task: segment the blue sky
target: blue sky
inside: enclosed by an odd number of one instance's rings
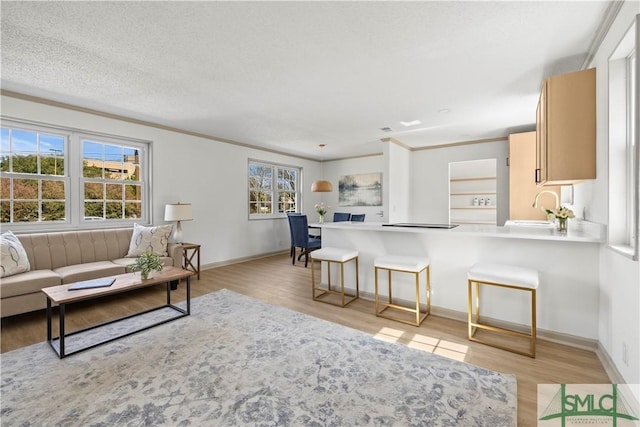
[[[2,127],[1,132],[1,149],[2,153],[36,154],[38,149],[38,135],[36,132],[14,129],[10,138],[10,129]],[[83,158],[88,159],[114,161],[121,161],[124,155],[135,155],[135,149],[130,147],[123,147],[116,145],[105,144],[88,140],[83,140]],[[52,155],[64,153],[65,145],[65,136],[61,135],[49,134],[39,133],[40,141],[40,152],[44,155]],[[13,145],[10,145],[10,139]]]

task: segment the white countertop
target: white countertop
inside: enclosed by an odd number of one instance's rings
[[[381,223],[369,222],[342,222],[310,223],[309,227],[371,231],[409,233],[448,233],[456,235],[468,235],[489,237],[557,241],[595,243],[603,243],[605,239],[605,227],[600,224],[579,220],[570,220],[567,233],[559,233],[556,228],[546,228],[523,226],[466,225],[460,225],[451,229],[385,226]]]

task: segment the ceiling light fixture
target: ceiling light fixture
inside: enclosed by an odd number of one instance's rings
[[[408,122],[400,121],[401,124],[406,127],[413,126],[420,124],[421,124],[421,121],[419,120],[413,120]]]
[[[319,144],[321,156],[321,180],[317,180],[312,183],[311,188],[311,192],[331,192],[333,189],[331,182],[324,180],[323,175],[323,163],[322,150],[325,144]]]

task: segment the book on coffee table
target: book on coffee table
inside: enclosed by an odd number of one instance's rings
[[[90,280],[77,282],[72,284],[67,290],[78,290],[111,286],[116,280],[116,278],[101,278],[97,279]]]

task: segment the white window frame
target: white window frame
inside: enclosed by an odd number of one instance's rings
[[[286,212],[278,212],[278,197],[280,190],[278,187],[278,172],[282,169],[292,169],[297,171],[296,184],[296,188],[293,192],[295,195],[295,208],[292,212],[300,212],[301,206],[301,200],[302,194],[300,190],[302,177],[302,167],[282,164],[267,161],[252,159],[248,159],[247,168],[247,207],[248,217],[250,220],[259,219],[265,219],[282,218],[286,217]],[[251,192],[255,189],[251,188],[250,169],[252,165],[256,165],[269,168],[272,168],[272,179],[270,192],[271,194],[272,212],[268,213],[251,213]]]
[[[2,223],[3,229],[9,229],[16,232],[39,232],[72,229],[88,229],[122,227],[131,226],[135,223],[148,224],[152,223],[151,173],[152,141],[112,135],[80,129],[66,127],[27,121],[2,116],[2,126],[5,127],[66,136],[64,157],[65,167],[65,175],[58,178],[64,180],[66,186],[65,221],[55,221]],[[141,218],[123,219],[107,219],[103,220],[85,219],[84,214],[84,206],[83,163],[82,144],[83,138],[108,144],[121,145],[138,148],[140,155],[140,183],[142,187],[141,208]]]
[[[640,152],[639,141],[640,113],[638,88],[640,88],[640,68],[638,64],[638,49],[640,45],[640,17],[637,17],[609,59],[609,211],[608,247],[613,250],[635,260],[639,257],[638,233],[640,225],[638,219],[640,208],[640,175],[639,166]]]

